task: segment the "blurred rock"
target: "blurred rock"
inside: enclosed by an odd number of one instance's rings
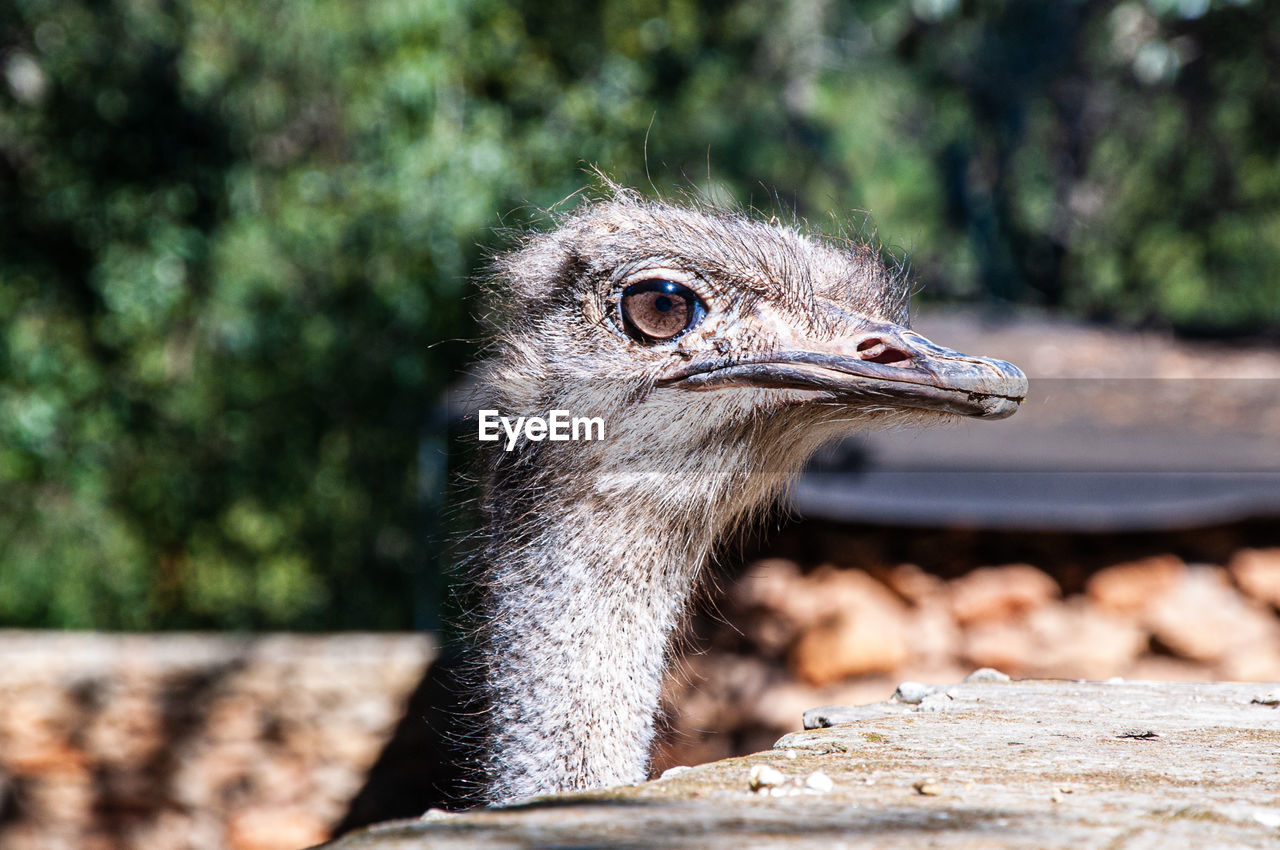
[[[907,608],[890,590],[863,571],[825,568],[812,575],[809,590],[815,601],[812,608],[825,614],[824,618],[804,631],[792,650],[789,658],[791,667],[800,678],[813,685],[820,686],[848,677],[878,672],[891,672],[909,659]]]
[[[919,605],[907,614],[907,639],[914,666],[929,667],[948,667],[956,665],[962,640],[961,631],[952,614],[950,602],[946,592],[923,597]]]
[[[1137,624],[1099,609],[1080,597],[1073,597],[1064,603],[1045,607],[1031,613],[1027,623],[1041,654],[1033,668],[1041,675],[1074,678],[1104,679],[1123,673],[1148,645],[1147,635]]]
[[[1251,646],[1242,649],[1238,647],[1235,651],[1227,655],[1220,664],[1216,673],[1212,678],[1222,680],[1254,682],[1280,682],[1280,647],[1272,643],[1259,646]]]
[[[731,608],[743,634],[766,656],[779,657],[786,652],[790,668],[803,680],[815,686],[866,673],[891,671],[909,659],[910,649],[906,633],[909,627],[907,606],[891,591],[864,571],[825,566],[803,575],[795,563],[777,558],[755,563],[731,594]],[[932,632],[941,630],[934,622]]]
[[[904,563],[884,571],[875,576],[906,601],[916,606],[920,606],[943,597],[948,593],[948,583],[940,577],[927,572],[916,564]]]
[[[1134,623],[1100,610],[1078,596],[1065,602],[1042,606],[1020,619],[981,623],[965,631],[963,651],[966,659],[974,665],[992,667],[1014,675],[1103,679],[1125,672],[1147,645],[1146,633]]]
[[[968,630],[964,634],[961,652],[964,659],[972,666],[994,667],[1015,675],[1026,675],[1035,662],[1035,646],[1024,623],[1003,621],[983,624]]]
[[[766,559],[753,564],[733,588],[729,598],[729,606],[734,620],[739,623],[742,633],[763,655],[781,657],[795,640],[800,631],[828,614],[828,607],[810,591],[809,583],[795,562],[783,559]]]
[[[1162,645],[1174,654],[1190,660],[1210,663],[1221,661],[1234,650],[1271,646],[1280,640],[1280,621],[1260,603],[1244,598],[1232,585],[1224,569],[1207,566],[1188,567],[1179,584],[1152,601],[1144,617],[1147,626]]]
[[[8,777],[0,829],[0,847],[11,850],[293,850],[325,840],[343,816],[401,716],[405,702],[435,654],[434,641],[423,635],[259,636],[177,634],[146,636],[0,631],[0,774]]]
[[[262,806],[249,807],[237,812],[230,818],[227,829],[227,845],[236,850],[273,850],[284,847],[301,848],[314,846],[328,838],[332,825],[317,817],[315,812],[302,805],[284,807]]]
[[[1006,620],[1036,609],[1059,598],[1060,589],[1056,581],[1042,571],[1028,564],[1016,564],[1007,566],[978,568],[951,583],[950,592],[952,610],[957,621],[962,625]]]
[[[1269,549],[1244,549],[1236,552],[1227,566],[1237,585],[1251,598],[1280,609],[1280,547]]]
[[[1103,608],[1121,614],[1137,614],[1146,610],[1154,600],[1178,586],[1185,579],[1186,565],[1175,555],[1169,554],[1156,556],[1108,567],[1094,574],[1087,583],[1086,591],[1090,599]]]

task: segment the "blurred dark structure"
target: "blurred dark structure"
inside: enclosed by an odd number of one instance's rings
[[[1280,517],[1280,352],[1269,345],[1173,340],[1161,334],[1124,332],[1033,316],[985,321],[980,314],[932,311],[915,323],[929,336],[963,346],[981,346],[1028,368],[1032,376],[1031,394],[1016,418],[982,428],[958,426],[917,433],[864,434],[850,439],[817,460],[792,492],[791,507],[800,518],[873,525],[1093,534],[1172,531]]]

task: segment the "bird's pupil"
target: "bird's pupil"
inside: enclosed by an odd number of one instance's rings
[[[660,295],[655,301],[655,308],[661,312],[668,312],[674,305],[670,297],[666,295]]]

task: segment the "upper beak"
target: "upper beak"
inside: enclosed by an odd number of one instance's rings
[[[1028,384],[1025,374],[1010,362],[968,355],[939,346],[911,330],[888,323],[868,323],[858,333],[816,346],[801,346],[751,358],[696,361],[685,365],[679,372],[660,381],[660,385],[705,390],[732,387],[747,387],[819,391],[834,400],[933,410],[985,419],[1000,419],[1012,415],[1026,396]]]

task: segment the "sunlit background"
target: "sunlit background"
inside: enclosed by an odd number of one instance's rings
[[[805,0],[538,2],[269,2],[5,0],[0,11],[0,625],[113,628],[407,628],[434,623],[435,517],[441,496],[435,406],[473,349],[469,279],[508,226],[521,226],[592,181],[588,165],[645,192],[688,193],[806,218],[816,227],[877,231],[889,251],[908,257],[924,301],[1028,305],[1125,326],[1169,327],[1190,335],[1274,334],[1280,323],[1280,13],[1274,3],[1213,0],[1063,3]]]
[[[345,828],[445,801],[450,756],[437,749],[452,692],[436,658],[449,638],[450,535],[469,522],[454,389],[478,346],[473,281],[490,253],[601,187],[595,171],[651,196],[696,197],[877,240],[916,280],[919,327],[947,345],[1016,361],[1032,375],[1033,396],[1013,420],[924,437],[878,435],[824,457],[795,490],[797,523],[779,522],[721,565],[717,616],[695,618],[690,652],[668,683],[669,727],[656,768],[765,748],[813,705],[886,698],[898,676],[948,682],[985,663],[1025,676],[1280,679],[1280,38],[1280,3],[1263,0],[719,0],[355,0],[293,3],[238,0],[0,0],[0,843],[17,848],[285,850],[315,843]]]

